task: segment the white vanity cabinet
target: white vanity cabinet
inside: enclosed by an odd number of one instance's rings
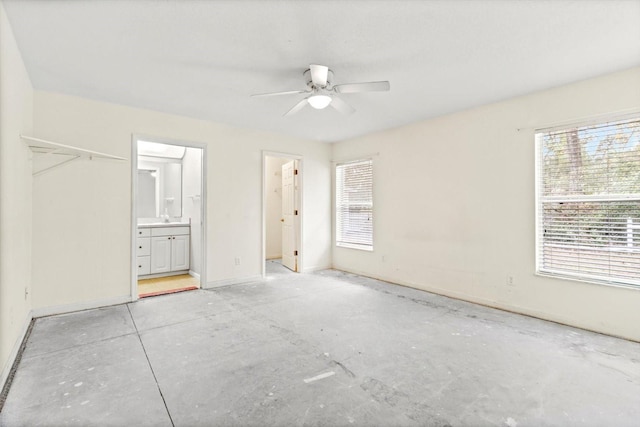
[[[150,229],[146,228],[139,228],[138,230],[136,243],[137,249],[137,271],[138,275],[146,275],[150,274],[150,257],[151,251],[150,244]]]
[[[171,251],[171,267],[172,271],[188,270],[190,266],[189,237],[188,235],[178,235],[172,236]]]
[[[138,228],[138,275],[162,275],[164,272],[168,274],[180,271],[188,271],[190,264],[189,238],[190,230],[190,226],[156,226],[147,228]],[[146,260],[140,260],[146,255],[142,255],[140,251],[144,252],[147,244],[149,249],[148,264],[145,265]],[[148,244],[140,241],[145,239],[148,239]]]
[[[160,237],[151,237],[151,245],[153,256],[151,262],[150,274],[155,274],[169,272],[171,271],[171,236],[164,236]]]

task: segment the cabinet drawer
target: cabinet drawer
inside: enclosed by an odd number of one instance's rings
[[[190,227],[186,227],[165,227],[151,228],[151,236],[155,237],[158,236],[164,236],[185,235],[189,234]]]
[[[138,228],[137,231],[137,236],[138,238],[143,237],[150,237],[150,229],[148,228]]]
[[[137,256],[137,261],[138,275],[146,275],[150,274],[150,256],[139,256],[138,258]]]
[[[137,241],[137,256],[148,256],[151,254],[150,247],[150,239],[151,238],[148,237],[144,238],[138,238]]]

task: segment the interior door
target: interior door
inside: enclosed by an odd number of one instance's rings
[[[293,271],[297,271],[297,249],[296,244],[295,221],[296,208],[295,201],[295,162],[291,161],[282,165],[282,259],[283,265]]]

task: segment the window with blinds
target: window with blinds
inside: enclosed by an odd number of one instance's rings
[[[538,203],[537,208],[537,271],[543,273],[605,283],[640,286],[640,118],[536,134]]]
[[[340,246],[368,250],[373,250],[373,166],[371,160],[363,160],[344,164],[337,164],[336,169],[336,245]]]

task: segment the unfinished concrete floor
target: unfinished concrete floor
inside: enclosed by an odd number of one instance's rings
[[[292,274],[276,263],[268,263],[268,281],[150,298],[133,303],[37,320],[0,418],[2,426],[71,425],[157,426],[234,425],[296,425],[337,426],[341,425],[514,426],[638,426],[640,422],[640,344],[445,298],[336,271],[325,271],[312,274]]]

